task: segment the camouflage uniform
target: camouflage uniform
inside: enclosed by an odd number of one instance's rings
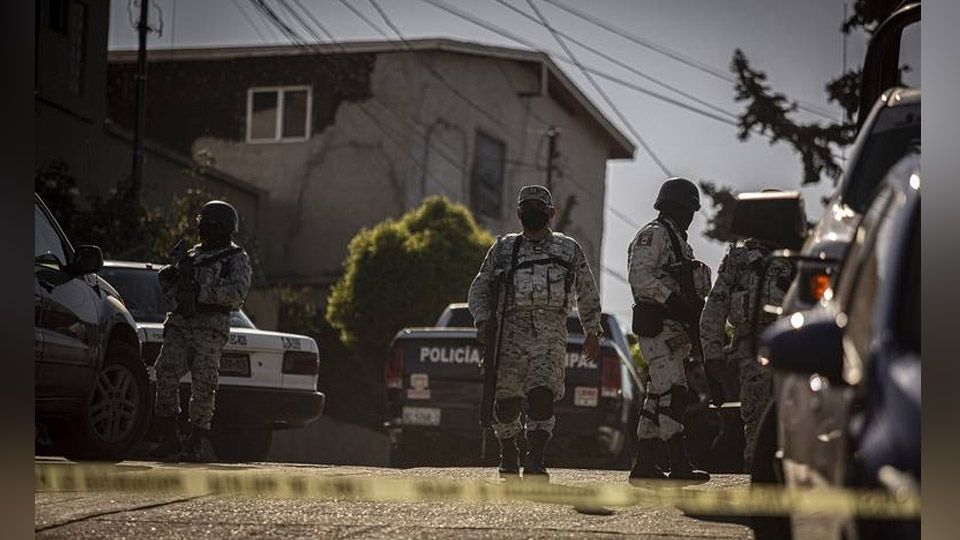
[[[770,249],[756,240],[750,239],[739,241],[731,245],[720,266],[716,281],[708,297],[701,319],[701,337],[705,360],[715,373],[739,371],[739,397],[745,437],[744,461],[749,470],[760,418],[771,396],[772,382],[769,370],[760,365],[752,353],[752,341],[755,335],[776,319],[776,316],[763,312],[762,307],[767,304],[780,305],[791,280],[792,268],[786,261],[776,260],[770,264],[760,299],[759,328],[753,329],[750,324],[757,290],[763,272],[764,260]],[[725,349],[726,325],[728,320],[735,331],[729,347]]]
[[[600,300],[596,284],[582,249],[574,239],[549,230],[546,237],[538,241],[533,241],[519,234],[510,234],[500,239],[491,248],[469,290],[469,308],[478,323],[495,318],[496,302],[493,285],[500,275],[509,270],[514,243],[522,238],[510,295],[506,301],[496,392],[496,399],[521,398],[534,388],[544,386],[552,392],[555,400],[560,400],[564,393],[564,370],[567,340],[566,318],[571,309],[577,305],[581,322],[587,335],[600,333]],[[492,426],[498,439],[512,438],[524,430],[518,418],[505,423],[496,420]],[[556,417],[543,421],[527,420],[527,431],[542,430],[552,433]]]
[[[684,364],[691,357],[692,349],[687,332],[677,320],[664,319],[661,333],[652,337],[638,336],[638,342],[643,358],[649,369],[650,380],[637,430],[638,438],[667,440],[683,432],[682,418],[684,411],[673,402],[675,392],[686,392],[688,386]],[[693,261],[693,250],[685,240],[687,235],[666,218],[661,218],[646,225],[640,229],[628,249],[629,280],[634,298],[638,301],[665,305],[671,293],[681,294],[681,286],[665,268],[678,262],[666,227],[671,227],[678,239],[684,258]],[[697,264],[694,271],[694,284],[697,294],[705,297],[710,288],[710,271],[705,265]]]
[[[215,395],[219,377],[218,371],[221,352],[228,339],[230,326],[230,311],[241,307],[249,290],[252,272],[248,255],[242,250],[224,256],[228,250],[240,249],[234,244],[227,248],[203,252],[198,245],[187,254],[194,259],[194,279],[198,286],[197,312],[189,316],[176,312],[169,313],[164,324],[164,340],[156,365],[157,381],[156,414],[162,418],[180,414],[179,381],[188,371],[191,376],[191,396],[189,406],[190,423],[200,428],[209,430],[214,411]],[[175,299],[179,292],[177,283],[162,282],[165,294]]]

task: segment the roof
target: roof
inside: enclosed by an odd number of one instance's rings
[[[438,51],[539,64],[545,68],[562,89],[572,97],[576,104],[606,135],[610,144],[609,159],[632,159],[635,149],[634,143],[609,120],[562,70],[553,61],[545,52],[520,49],[442,38],[429,38],[402,41],[361,41],[311,44],[309,48],[292,45],[265,46],[205,47],[200,48],[152,49],[148,52],[149,62],[225,60],[230,59],[330,54],[392,53],[418,51]],[[111,50],[108,54],[108,61],[112,63],[136,63],[137,50]]]

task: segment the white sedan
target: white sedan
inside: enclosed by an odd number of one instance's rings
[[[259,330],[242,310],[231,313],[231,332],[220,361],[220,382],[216,397],[216,408],[211,433],[211,442],[218,458],[225,461],[261,461],[269,451],[273,430],[302,427],[321,416],[326,396],[317,390],[319,364],[318,347],[315,340],[307,336]],[[163,319],[172,307],[160,288],[157,273],[158,266],[149,263],[106,261],[100,273],[119,293],[137,323],[143,358],[151,378],[155,382],[155,364],[163,339]],[[181,408],[186,412],[189,395],[189,373],[181,381]]]

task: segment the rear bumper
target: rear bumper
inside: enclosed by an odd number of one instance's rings
[[[217,388],[213,427],[237,427],[279,429],[300,428],[321,416],[325,405],[325,394],[316,391],[254,388],[238,386],[222,385]],[[187,383],[180,387],[182,408],[188,402],[191,387]]]

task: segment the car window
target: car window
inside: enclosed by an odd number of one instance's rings
[[[858,212],[863,212],[889,169],[909,152],[920,145],[921,114],[920,103],[890,107],[883,109],[864,140],[852,166],[843,177],[841,191],[844,204]]]
[[[241,310],[231,312],[230,327],[255,329],[256,328],[254,324],[247,314]]]
[[[156,270],[151,268],[137,268],[105,267],[100,270],[99,274],[119,292],[132,316],[138,322],[163,322],[168,311],[173,309],[174,305],[164,294],[160,285]]]
[[[473,318],[468,308],[464,307],[459,307],[451,309],[450,318],[446,326],[453,328],[474,328],[474,323]]]
[[[35,259],[48,254],[55,256],[61,266],[65,265],[67,261],[66,255],[62,241],[54,226],[38,204],[35,204]]]

